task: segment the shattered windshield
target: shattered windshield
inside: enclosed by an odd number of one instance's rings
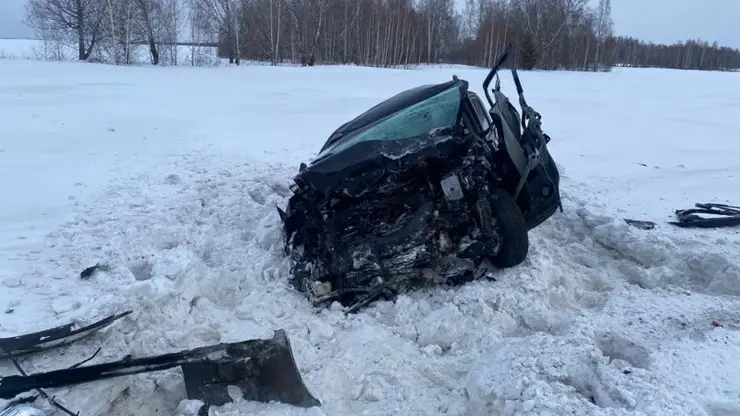
[[[459,86],[454,86],[430,98],[403,109],[377,122],[353,136],[337,142],[320,153],[317,158],[342,151],[360,142],[368,140],[396,140],[424,135],[437,128],[451,126],[456,123],[461,98]]]

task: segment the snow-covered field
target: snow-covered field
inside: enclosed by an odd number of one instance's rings
[[[267,336],[280,327],[287,331],[304,381],[324,406],[306,410],[285,405],[242,402],[220,408],[218,415],[739,415],[740,409],[740,233],[738,229],[682,230],[669,225],[674,210],[702,202],[740,203],[740,79],[739,74],[620,69],[610,73],[521,73],[528,101],[543,113],[554,157],[563,168],[564,210],[532,232],[531,256],[522,266],[497,273],[497,282],[476,282],[453,290],[439,289],[417,292],[346,317],[341,310],[313,311],[301,295],[286,288],[287,264],[282,255],[276,206],[285,204],[290,180],[301,161],[308,161],[335,127],[384,98],[415,84],[450,80],[452,69],[384,70],[354,67],[128,68],[90,64],[0,60],[0,311],[0,336],[12,336],[76,320],[88,321],[129,309],[136,311],[114,327],[72,346],[25,358],[20,362],[28,373],[66,367],[103,348],[93,362]],[[82,415],[174,415],[185,394],[179,369],[55,390],[58,399]],[[454,68],[479,92],[484,70]],[[659,222],[653,231],[638,230],[623,223],[625,217]],[[79,271],[100,261],[112,267],[85,281]],[[0,374],[16,374],[12,365],[3,362]],[[503,85],[514,95],[506,76]]]

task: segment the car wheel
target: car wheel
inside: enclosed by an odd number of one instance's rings
[[[525,220],[513,197],[503,189],[495,188],[489,194],[489,198],[480,206],[482,219],[489,218],[489,224],[484,225],[484,232],[492,232],[499,235],[500,246],[497,252],[488,257],[492,264],[498,268],[507,268],[515,266],[523,262],[527,257],[529,245],[528,230]]]

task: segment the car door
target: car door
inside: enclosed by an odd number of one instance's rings
[[[475,114],[482,133],[483,133],[488,141],[493,145],[494,149],[498,149],[499,145],[499,137],[497,129],[492,127],[492,121],[479,96],[472,91],[468,93],[468,98]]]

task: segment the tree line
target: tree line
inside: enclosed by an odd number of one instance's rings
[[[218,56],[237,64],[244,60],[307,65],[324,64],[349,64],[383,67],[436,63],[453,63],[489,67],[509,43],[516,44],[514,66],[525,69],[564,70],[607,70],[615,65],[710,70],[740,70],[740,50],[696,40],[667,45],[648,43],[633,38],[614,36],[610,0],[600,0],[592,7],[587,0],[466,0],[463,11],[455,11],[455,0],[27,0],[27,20],[43,40],[50,42],[67,42],[75,45],[78,59],[130,64],[134,62],[134,52],[144,48],[151,64],[178,65],[178,44],[188,43],[192,49],[188,64],[199,65],[207,47],[217,46]]]

